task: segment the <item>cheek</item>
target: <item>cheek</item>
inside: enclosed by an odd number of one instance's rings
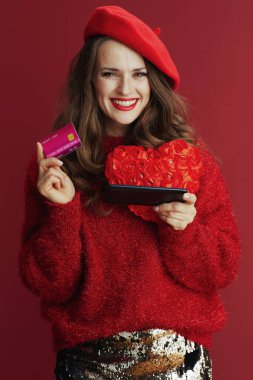
[[[147,83],[143,86],[142,91],[147,101],[149,100],[151,91],[149,83]]]
[[[145,101],[145,105],[147,105],[149,101],[150,97],[150,91],[146,89],[146,90],[144,94]]]
[[[95,87],[96,91],[97,97],[101,97],[100,98],[108,96],[112,91],[113,89],[113,83],[112,83],[108,81],[104,81],[100,80],[102,81],[98,81]]]

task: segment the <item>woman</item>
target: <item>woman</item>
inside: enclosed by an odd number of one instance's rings
[[[187,123],[187,114],[184,100],[174,92],[179,84],[179,74],[168,52],[155,31],[119,6],[97,7],[85,28],[85,44],[72,63],[69,74],[65,103],[54,124],[54,131],[72,120],[82,141],[82,147],[64,158],[62,162],[55,158],[45,158],[41,145],[37,143],[37,153],[33,156],[28,170],[26,184],[26,216],[23,230],[20,257],[20,273],[25,285],[41,298],[42,314],[52,325],[56,355],[55,379],[212,379],[210,355],[211,334],[224,326],[226,315],[219,297],[219,290],[231,282],[236,276],[238,258],[240,250],[238,232],[226,186],[219,167],[212,155]],[[156,148],[179,137],[201,150],[205,169],[197,195],[188,193],[183,202],[165,203],[154,209],[160,222],[148,222],[135,215],[123,204],[112,208],[101,200],[105,176],[105,165],[108,154],[121,144]]]

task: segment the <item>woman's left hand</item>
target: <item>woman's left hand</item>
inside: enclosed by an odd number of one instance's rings
[[[196,195],[190,193],[186,193],[183,197],[185,203],[179,202],[164,203],[158,206],[154,207],[154,209],[157,214],[163,221],[171,226],[175,230],[184,230],[188,224],[192,223],[195,217],[197,212],[195,207],[196,199],[197,201]]]

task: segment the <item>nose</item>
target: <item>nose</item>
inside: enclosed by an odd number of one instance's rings
[[[120,79],[117,90],[118,90],[118,93],[125,96],[130,94],[132,91],[133,86],[132,79],[126,76],[122,76]]]

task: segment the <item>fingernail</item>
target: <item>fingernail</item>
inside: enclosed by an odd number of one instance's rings
[[[159,210],[159,206],[156,206],[152,208],[155,210],[153,211],[158,212]]]
[[[64,163],[60,160],[57,160],[60,165],[62,165]]]
[[[184,194],[184,199],[189,199],[189,194],[187,193]]]

